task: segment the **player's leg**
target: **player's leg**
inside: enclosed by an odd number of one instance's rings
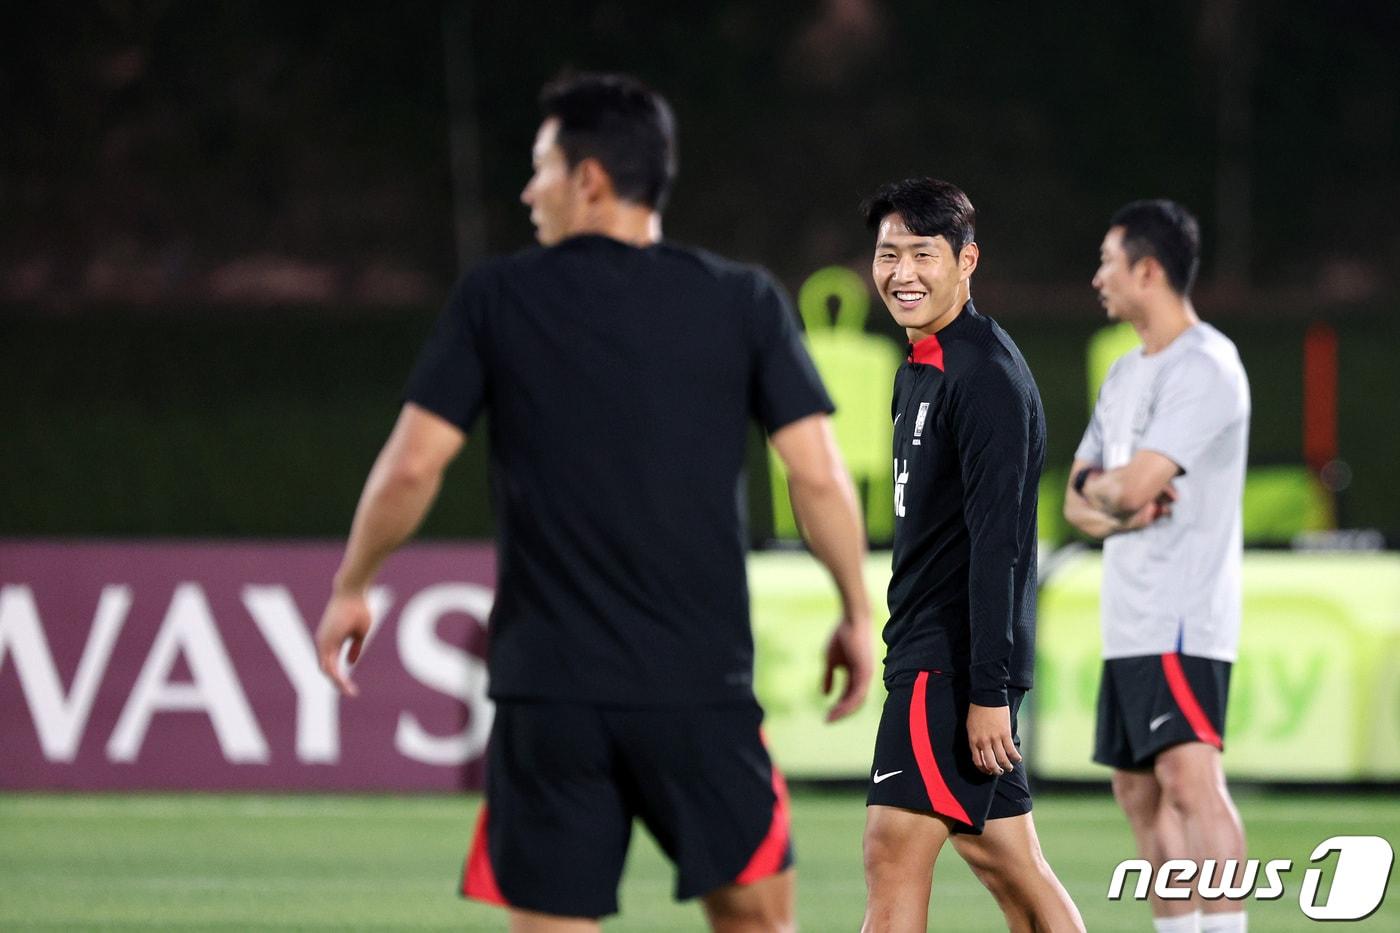
[[[944,843],[956,827],[974,832],[980,830],[992,803],[996,780],[973,765],[966,729],[968,702],[965,681],[928,671],[902,674],[892,681],[877,733],[863,849],[868,898],[865,930],[923,930],[927,918],[934,865]]]
[[[1078,910],[1044,857],[1031,813],[1032,799],[1025,761],[1020,761],[1009,772],[997,778],[982,835],[958,834],[953,836],[954,847],[996,899],[1012,931],[1083,931],[1083,925]],[[1024,690],[1012,689],[1008,691],[1014,743],[1020,747],[1017,723]]]
[[[1084,931],[1084,925],[1077,908],[1044,857],[1031,814],[1027,812],[1017,816],[988,820],[981,835],[958,834],[953,836],[954,847],[996,899],[1012,931]]]
[[[785,933],[796,929],[794,913],[795,891],[795,870],[791,868],[749,884],[729,884],[710,892],[702,897],[702,904],[708,922],[714,933]]]
[[[1102,670],[1096,725],[1095,761],[1114,768],[1112,783],[1114,795],[1132,830],[1139,856],[1157,867],[1166,859],[1185,856],[1183,827],[1175,813],[1163,805],[1161,789],[1152,770],[1154,754],[1169,733],[1183,724],[1176,713],[1167,714],[1166,707],[1175,710],[1159,655],[1106,659]],[[1152,890],[1150,904],[1156,927],[1170,929],[1172,924],[1190,924],[1197,907],[1188,900],[1163,900]]]
[[[1147,749],[1152,754],[1156,779],[1162,790],[1162,810],[1171,814],[1181,836],[1181,855],[1200,864],[1209,859],[1215,860],[1219,872],[1226,860],[1234,859],[1241,863],[1245,857],[1245,842],[1242,824],[1227,788],[1221,759],[1231,670],[1230,662],[1175,653],[1159,656],[1156,668],[1161,685],[1153,712]],[[1206,901],[1194,896],[1192,906],[1203,911],[1202,929],[1214,931],[1240,930],[1244,926],[1243,903],[1224,899]],[[1174,825],[1164,816],[1163,825]]]
[[[1181,828],[1183,855],[1202,865],[1208,858],[1216,861],[1218,871],[1222,871],[1225,860],[1234,860],[1242,866],[1246,855],[1243,826],[1226,784],[1219,750],[1205,743],[1191,742],[1166,749],[1157,756],[1155,770],[1156,779],[1162,788],[1163,808],[1171,813]],[[1242,902],[1220,899],[1199,902],[1204,915],[1203,929],[1230,930],[1231,918],[1214,915],[1242,915]]]
[[[934,868],[938,855],[951,833],[951,820],[935,813],[920,812],[882,805],[867,806],[867,818],[863,844],[863,857],[867,889],[867,907],[862,928],[863,933],[900,933],[926,930]]]
[[[1128,820],[1141,858],[1147,860],[1155,869],[1168,859],[1189,857],[1184,826],[1178,814],[1164,803],[1161,786],[1152,770],[1120,769],[1114,771],[1112,783],[1115,798]],[[1192,916],[1198,907],[1190,900],[1164,900],[1158,896],[1154,885],[1149,896],[1154,919],[1165,920]]]

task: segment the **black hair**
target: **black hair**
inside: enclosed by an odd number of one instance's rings
[[[1123,227],[1123,247],[1131,265],[1148,255],[1156,258],[1163,268],[1171,288],[1182,297],[1188,296],[1198,274],[1200,258],[1200,236],[1198,220],[1183,206],[1168,199],[1137,200],[1119,209],[1110,220],[1110,227]]]
[[[557,140],[571,170],[588,157],[597,160],[608,174],[619,197],[658,210],[663,209],[676,174],[675,121],[671,108],[662,96],[634,78],[625,75],[586,73],[562,77],[545,86],[539,98],[544,117],[559,120]]]
[[[911,233],[922,236],[943,236],[950,246],[955,257],[975,238],[975,209],[964,192],[952,183],[928,177],[913,177],[885,184],[862,202],[861,211],[868,227],[875,232],[887,216],[897,213]]]

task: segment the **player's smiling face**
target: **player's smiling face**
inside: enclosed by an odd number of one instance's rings
[[[920,235],[910,231],[899,214],[890,214],[880,223],[872,269],[874,282],[896,323],[905,328],[911,340],[934,333],[954,318],[968,298],[970,277],[977,264],[978,250],[975,243],[969,244],[956,257],[946,237]]]
[[[1123,246],[1123,227],[1115,226],[1108,231],[1101,245],[1100,265],[1091,281],[1110,320],[1129,321],[1136,319],[1136,310],[1140,305],[1141,278]]]
[[[537,240],[544,246],[552,245],[574,233],[581,210],[582,195],[576,182],[576,173],[570,169],[565,154],[557,142],[558,118],[550,117],[540,126],[532,151],[533,174],[521,194],[521,201],[531,209],[530,218],[536,229]]]

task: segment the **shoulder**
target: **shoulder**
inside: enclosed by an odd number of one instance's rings
[[[768,292],[781,292],[780,288],[774,276],[762,266],[737,261],[696,246],[670,241],[663,241],[657,248],[658,256],[678,269],[710,281],[719,286],[732,288],[758,295]]]
[[[511,267],[516,256],[504,257],[492,257],[479,261],[460,275],[453,287],[447,303],[447,311],[475,320],[479,318],[494,301],[502,278]]]
[[[467,274],[467,276],[474,276],[480,283],[495,282],[510,278],[537,274],[545,268],[558,263],[558,247],[532,246],[510,254],[489,257],[480,261]]]
[[[454,294],[464,296],[493,288],[504,278],[528,272],[533,267],[538,256],[543,250],[535,248],[530,250],[524,250],[512,255],[488,257],[477,262],[460,275],[454,288]]]
[[[946,373],[951,380],[984,388],[1002,385],[1023,391],[1032,382],[1029,369],[1019,349],[1008,333],[994,320],[969,308],[956,323],[960,325],[945,344]]]
[[[1200,323],[1191,329],[1185,337],[1189,341],[1168,368],[1175,376],[1225,383],[1231,383],[1244,377],[1244,371],[1237,348],[1231,340],[1210,324]]]
[[[1116,359],[1109,366],[1103,383],[1106,387],[1112,382],[1123,377],[1139,366],[1144,358],[1143,348],[1139,345]]]

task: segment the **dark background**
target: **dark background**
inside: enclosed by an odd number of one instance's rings
[[[914,172],[946,177],[966,188],[979,210],[978,306],[1006,324],[1036,370],[1050,415],[1052,463],[1067,464],[1085,418],[1084,341],[1102,321],[1088,284],[1107,217],[1127,199],[1164,195],[1187,202],[1201,217],[1206,250],[1197,308],[1238,342],[1255,388],[1254,463],[1301,463],[1301,336],[1312,322],[1329,322],[1340,336],[1340,452],[1354,478],[1338,499],[1343,525],[1380,528],[1400,541],[1400,498],[1391,491],[1400,455],[1400,322],[1400,8],[1391,3],[1230,0],[1145,4],[1032,5],[874,2],[657,4],[408,2],[398,4],[113,2],[21,5],[8,10],[0,46],[0,535],[302,536],[343,534],[365,473],[398,408],[398,392],[418,345],[456,273],[475,258],[527,246],[532,232],[517,196],[527,177],[539,85],[565,68],[631,70],[670,96],[680,120],[681,178],[666,220],[667,235],[770,266],[792,290],[820,266],[843,263],[866,275],[869,243],[854,206],[877,183]],[[472,443],[427,531],[430,535],[488,534],[482,445]],[[870,329],[895,336],[876,303]],[[756,495],[755,537],[763,538],[766,506]]]

